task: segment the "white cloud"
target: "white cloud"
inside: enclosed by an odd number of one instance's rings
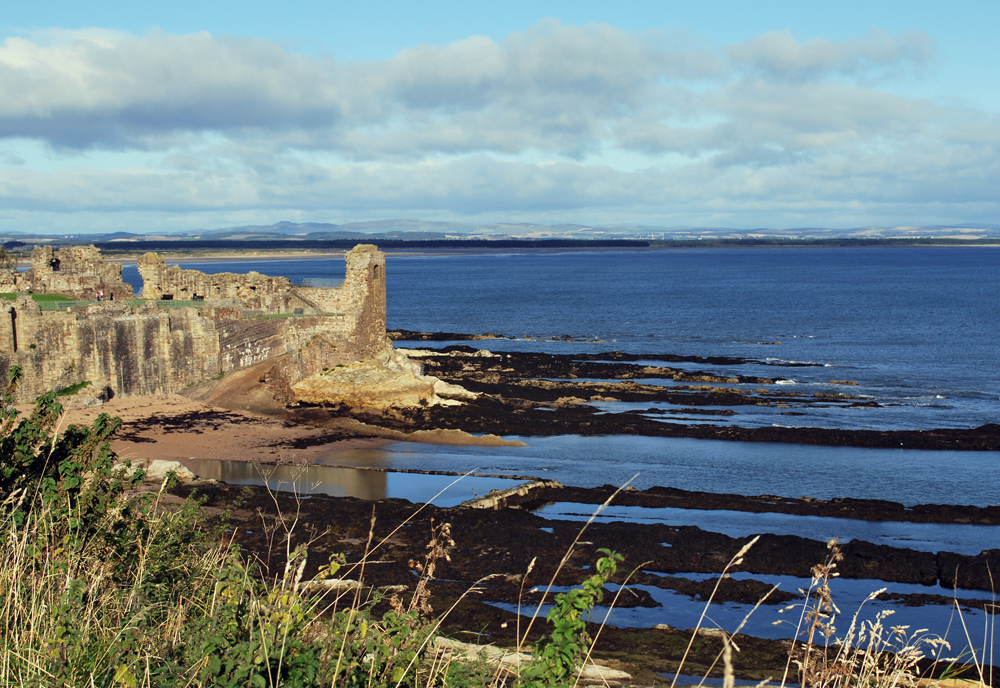
[[[223,132],[238,138],[278,134],[306,145],[337,149],[359,158],[428,151],[522,150],[534,146],[571,155],[591,147],[604,136],[602,122],[647,106],[663,78],[696,79],[723,75],[724,65],[718,56],[674,52],[651,37],[638,36],[605,26],[569,27],[547,22],[498,44],[480,36],[442,46],[418,46],[383,62],[341,63],[291,54],[268,41],[197,34],[177,36],[155,32],[144,36],[99,32],[62,33],[53,45],[9,37],[0,48],[0,136],[36,137],[62,147],[119,146],[152,147],[180,132]]]
[[[0,158],[19,169],[0,170],[0,206],[21,213],[194,213],[198,216],[277,212],[354,213],[358,216],[423,212],[454,217],[493,214],[508,219],[605,217],[607,221],[718,222],[758,225],[825,213],[833,225],[911,208],[981,214],[954,217],[980,222],[1000,208],[987,191],[1000,185],[998,119],[986,114],[894,95],[872,84],[923,69],[934,54],[933,41],[921,32],[892,36],[874,30],[854,41],[796,40],[788,33],[770,33],[719,51],[698,46],[683,37],[629,33],[605,25],[565,26],[548,21],[498,42],[477,35],[451,44],[416,46],[383,61],[345,62],[294,54],[267,40],[151,32],[142,36],[105,31],[55,32],[42,39],[8,38],[0,47],[0,139],[40,141],[72,163],[49,168],[17,155]],[[159,163],[100,168],[87,163],[102,151],[143,151]],[[616,152],[633,160],[628,170],[615,169]]]
[[[789,31],[771,31],[751,40],[730,46],[725,52],[734,64],[754,71],[768,78],[784,80],[816,80],[832,75],[845,75],[865,80],[923,69],[935,54],[935,44],[924,31],[911,31],[896,37],[876,29],[871,29],[863,39],[834,42],[820,38],[804,41],[796,41]]]

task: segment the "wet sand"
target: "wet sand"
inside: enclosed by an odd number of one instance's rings
[[[267,415],[214,405],[176,394],[112,399],[101,406],[66,411],[62,426],[90,424],[101,412],[121,419],[123,424],[111,446],[121,458],[135,461],[152,460],[183,461],[192,458],[250,462],[312,464],[319,457],[332,451],[381,447],[395,441],[425,442],[452,445],[483,446],[520,445],[493,435],[477,436],[455,429],[423,429],[410,432],[366,424],[352,418],[335,416],[323,409],[305,409],[300,412],[288,411],[280,415]],[[17,407],[22,414],[30,413],[30,405]],[[74,401],[62,399],[63,406],[71,408]]]
[[[169,395],[112,399],[103,406],[67,411],[63,425],[91,423],[101,412],[122,419],[122,428],[112,446],[121,458],[133,460],[183,460],[188,458],[291,463],[313,463],[318,456],[335,448],[349,449],[382,446],[392,441],[386,438],[361,436],[360,432],[344,427],[322,427],[217,407],[173,394]],[[23,413],[30,407],[18,407]]]

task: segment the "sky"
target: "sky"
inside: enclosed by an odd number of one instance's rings
[[[684,227],[774,228],[1000,224],[1000,2],[721,2],[387,2],[123,1],[84,3],[41,1],[8,4],[0,15],[0,230],[53,233],[186,231],[282,221],[340,223],[402,217],[474,223],[517,222]]]

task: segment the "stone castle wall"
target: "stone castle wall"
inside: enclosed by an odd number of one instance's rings
[[[138,259],[138,268],[143,280],[142,298],[158,300],[206,300],[235,299],[248,308],[262,309],[277,313],[292,312],[296,308],[304,308],[309,305],[294,297],[291,282],[287,278],[266,276],[256,272],[241,274],[228,273],[208,274],[193,270],[182,269],[178,266],[167,266],[161,257],[154,253],[146,253]]]
[[[329,367],[373,357],[386,346],[385,320],[384,255],[373,246],[359,246],[347,254],[347,274],[341,288],[295,288],[287,279],[269,277],[255,273],[212,275],[166,266],[154,253],[143,256],[139,266],[144,279],[143,295],[159,294],[160,298],[131,306],[123,300],[106,301],[55,312],[42,311],[28,295],[0,307],[0,374],[15,364],[23,370],[18,399],[25,402],[46,391],[61,389],[86,380],[99,389],[109,388],[115,394],[134,395],[176,392],[226,373],[283,357],[282,370],[289,384]],[[165,308],[168,294],[176,299],[204,299],[200,307]],[[93,286],[76,284],[82,291],[68,294],[80,298]],[[98,267],[91,274],[116,274]],[[108,278],[106,294],[116,287]]]
[[[117,263],[106,263],[99,250],[93,246],[78,246],[66,247],[56,250],[49,246],[34,248],[31,258],[32,267],[28,271],[15,275],[15,291],[30,291],[41,294],[63,294],[84,300],[94,300],[99,292],[103,292],[104,298],[122,300],[133,296],[132,286],[122,281],[122,266]]]

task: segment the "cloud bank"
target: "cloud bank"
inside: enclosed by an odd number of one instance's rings
[[[154,32],[139,36],[95,29],[5,39],[0,50],[0,226],[52,213],[147,214],[157,223],[189,213],[202,220],[245,212],[269,223],[290,213],[337,221],[410,213],[441,217],[587,221],[792,226],[995,220],[998,208],[1000,122],[997,115],[895,94],[893,84],[918,80],[937,56],[934,42],[921,31],[892,36],[876,30],[850,41],[796,40],[789,32],[773,32],[719,49],[674,32],[631,33],[604,25],[568,26],[550,20],[498,42],[477,35],[451,44],[415,46],[383,61],[354,62],[300,55],[264,39]]]

